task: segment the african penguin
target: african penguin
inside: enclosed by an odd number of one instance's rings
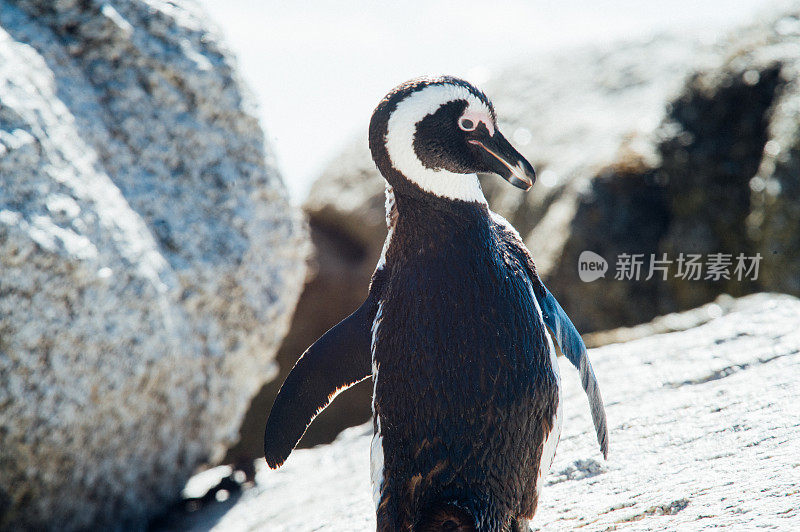
[[[281,466],[316,414],[328,405],[338,392],[366,378],[373,377],[373,437],[371,449],[371,469],[378,530],[466,530],[507,531],[524,530],[535,513],[543,480],[552,462],[561,430],[560,376],[552,336],[578,370],[589,401],[601,451],[606,457],[608,440],[605,413],[599,390],[582,338],[556,300],[539,279],[530,253],[510,223],[489,209],[476,173],[495,173],[525,191],[534,184],[534,170],[497,129],[494,107],[484,94],[466,81],[451,77],[413,79],[392,90],[378,105],[369,124],[369,146],[376,164],[386,181],[387,237],[364,304],[309,347],[285,380],[266,423],[265,459],[272,468]]]

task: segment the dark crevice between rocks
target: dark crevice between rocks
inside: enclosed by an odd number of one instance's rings
[[[215,485],[209,488],[201,497],[187,497],[174,502],[161,513],[150,520],[145,528],[150,532],[164,532],[173,530],[194,513],[204,510],[204,524],[211,528],[239,499],[245,489],[253,484],[255,476],[255,471],[252,461],[241,464],[242,468],[235,468],[231,475],[223,478]]]
[[[6,522],[6,515],[10,513],[13,503],[13,502],[9,494],[4,490],[0,487],[0,523]]]
[[[334,225],[320,223],[315,221],[311,226],[312,231],[317,240],[324,244],[333,248],[343,261],[359,263],[365,259],[367,252],[364,244],[356,240]],[[315,239],[315,250],[317,242]]]
[[[227,453],[225,464],[263,457],[263,433],[268,414],[281,385],[298,358],[315,340],[361,305],[366,295],[371,274],[378,257],[370,254],[364,245],[344,232],[328,225],[312,220],[310,226],[315,255],[309,262],[309,272],[303,292],[300,297],[289,330],[276,356],[279,367],[279,374],[261,389],[251,402],[240,429],[239,440]],[[301,449],[331,442],[343,429],[369,421],[371,414],[372,381],[367,380],[342,393],[315,419],[298,445]]]
[[[577,460],[561,471],[555,474],[557,478],[548,481],[547,485],[553,485],[568,481],[572,481],[581,480],[597,476],[605,472],[605,469],[602,464],[592,459]]]
[[[674,515],[682,511],[689,505],[690,501],[686,498],[682,498],[663,505],[652,506],[642,512],[620,520],[616,521],[618,523],[624,523],[636,521],[653,516]]]
[[[797,353],[793,351],[788,353],[783,353],[770,357],[757,359],[756,361],[739,364],[730,365],[712,372],[704,376],[693,379],[690,379],[678,382],[668,382],[663,384],[664,387],[673,388],[678,388],[687,385],[696,385],[722,379],[734,374],[748,369],[754,366],[766,364],[786,356],[794,355]]]

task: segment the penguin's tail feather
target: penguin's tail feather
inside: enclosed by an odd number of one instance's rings
[[[474,520],[470,514],[461,508],[451,503],[439,503],[433,505],[423,516],[418,525],[414,528],[415,532],[474,532],[477,530]]]

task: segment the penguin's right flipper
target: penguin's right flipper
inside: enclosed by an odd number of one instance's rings
[[[605,459],[608,454],[608,432],[606,415],[598,384],[591,364],[589,360],[586,347],[580,335],[568,316],[555,298],[540,281],[534,292],[541,308],[544,320],[553,333],[564,355],[579,371],[581,382],[587,395],[599,445]]]
[[[372,296],[368,298],[361,307],[328,331],[306,350],[299,359],[282,385],[271,410],[265,429],[264,446],[265,458],[269,466],[274,469],[283,464],[316,415],[326,407],[339,392],[371,376],[371,329],[377,306]]]

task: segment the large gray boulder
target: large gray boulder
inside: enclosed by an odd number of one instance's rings
[[[264,140],[250,97],[244,92],[231,57],[194,4],[161,0],[105,2],[26,0],[0,0],[0,529],[140,527],[174,497],[196,467],[219,460],[234,438],[251,396],[276,372],[273,356],[286,331],[303,281],[307,241],[301,213],[291,206]]]
[[[800,413],[796,399],[800,391],[800,329],[800,300],[784,295],[756,294],[725,303],[725,311],[701,326],[591,350],[590,355],[603,392],[609,420],[610,455],[604,462],[597,448],[588,407],[574,368],[560,357],[566,415],[558,452],[541,494],[539,509],[532,523],[534,530],[707,530],[711,528],[795,530],[800,519],[800,493],[797,488],[797,458],[800,454]],[[255,486],[236,499],[172,521],[174,527],[189,530],[315,530],[336,531],[375,530],[369,475],[370,428],[363,426],[346,430],[333,444],[294,452],[282,468],[271,472],[261,460]],[[693,311],[687,319],[697,319]]]

